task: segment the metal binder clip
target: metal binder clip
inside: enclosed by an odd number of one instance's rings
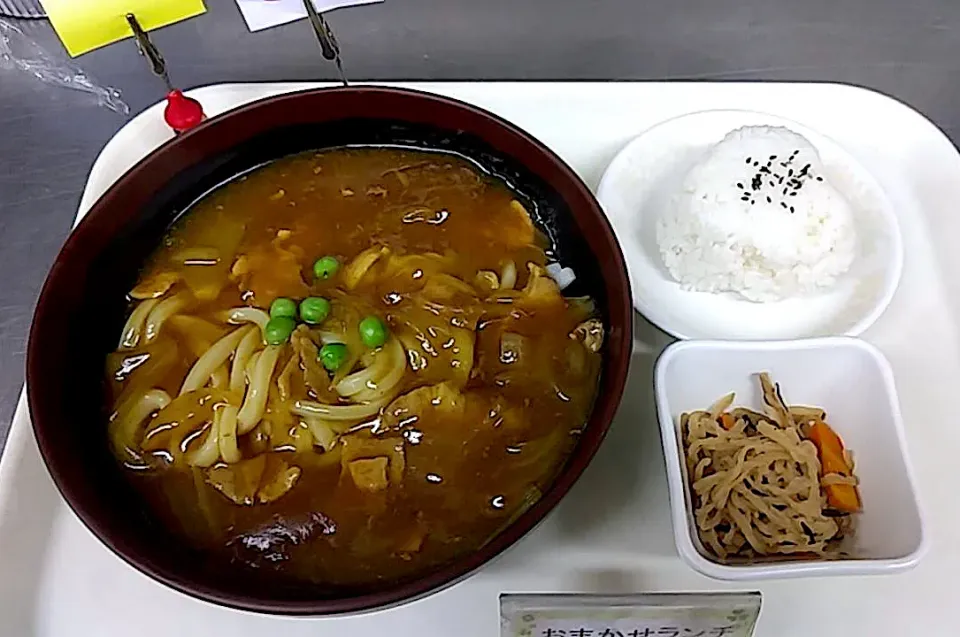
[[[146,31],[142,28],[134,14],[128,12],[126,19],[134,35],[140,54],[144,56],[148,61],[154,74],[163,79],[168,91],[173,90],[173,86],[169,78],[166,68],[166,63],[161,53],[151,41]]]
[[[322,54],[325,59],[334,61],[337,67],[340,79],[344,86],[348,85],[342,66],[340,54],[340,48],[337,40],[330,27],[321,14],[317,12],[311,0],[302,0],[310,22],[320,45]]]
[[[146,31],[142,28],[134,14],[128,13],[125,17],[132,31],[136,41],[139,53],[147,59],[154,74],[162,79],[166,86],[167,93],[166,98],[167,105],[164,110],[164,120],[177,134],[182,133],[200,124],[206,118],[201,104],[196,99],[186,96],[178,89],[174,88],[168,74],[165,61],[159,50],[151,41]]]

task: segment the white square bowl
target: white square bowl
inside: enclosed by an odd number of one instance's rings
[[[692,567],[707,576],[725,580],[767,579],[810,576],[891,573],[915,567],[926,550],[927,542],[911,464],[908,460],[903,427],[892,371],[885,357],[874,347],[857,339],[837,337],[796,341],[762,342],[683,341],[666,348],[656,365],[655,392],[667,471],[675,543],[682,558]],[[705,408],[732,390],[737,394],[735,405],[760,410],[762,405],[757,372],[766,371],[780,384],[786,403],[823,407],[831,424],[854,456],[863,505],[853,536],[843,546],[852,557],[829,560],[766,560],[748,564],[722,564],[705,551],[696,532],[679,424],[681,413]]]

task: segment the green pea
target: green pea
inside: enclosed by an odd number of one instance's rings
[[[309,297],[300,302],[299,314],[302,321],[314,325],[322,323],[329,315],[331,310],[331,305],[329,301],[322,297]]]
[[[293,318],[284,316],[278,316],[270,319],[264,327],[264,338],[269,345],[280,345],[288,341],[290,336],[296,327],[296,322]]]
[[[346,362],[348,355],[348,350],[346,345],[342,343],[329,343],[322,346],[319,353],[319,358],[321,363],[328,371],[335,372]]]
[[[369,348],[376,348],[381,346],[386,342],[389,332],[385,324],[376,316],[371,315],[362,319],[359,325],[359,331],[362,342]]]
[[[334,276],[340,267],[340,262],[335,256],[323,256],[314,263],[313,270],[316,278],[321,279],[328,279]]]
[[[297,308],[296,303],[291,299],[283,297],[278,297],[271,304],[269,312],[271,318],[278,318],[282,317],[291,318],[296,318]]]

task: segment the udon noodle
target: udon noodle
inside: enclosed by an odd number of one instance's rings
[[[480,547],[537,500],[569,453],[587,419],[596,390],[604,329],[589,298],[566,298],[548,272],[547,244],[524,207],[506,186],[457,157],[395,149],[346,149],[289,158],[252,173],[207,197],[169,232],[130,293],[131,310],[107,363],[111,414],[108,430],[112,452],[132,474],[160,519],[193,543],[244,564],[326,584],[361,584],[413,574]]]
[[[741,408],[732,409],[734,394],[724,396],[706,410],[682,414],[681,426],[697,530],[704,548],[722,560],[761,556],[811,554],[819,556],[841,555],[840,543],[851,530],[851,512],[835,509],[827,491],[840,485],[854,490],[856,483],[849,454],[845,454],[846,471],[842,473],[824,473],[820,449],[810,437],[808,428],[814,425],[825,427],[823,411],[817,408],[785,406],[777,385],[764,373],[759,375],[764,397],[764,414]]]

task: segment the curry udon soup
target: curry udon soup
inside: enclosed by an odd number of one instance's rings
[[[129,294],[131,310],[107,369],[110,402],[109,443],[162,522],[196,547],[251,566],[319,584],[364,585],[414,575],[481,547],[536,501],[568,456],[589,416],[598,383],[603,328],[590,298],[565,298],[545,269],[547,242],[508,187],[457,156],[402,149],[336,149],[290,157],[263,167],[210,193],[170,229]]]

